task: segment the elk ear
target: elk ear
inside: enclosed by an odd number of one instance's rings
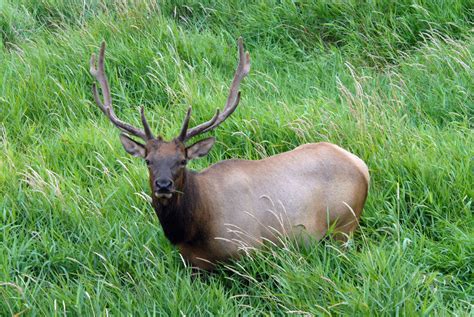
[[[135,157],[140,157],[144,158],[145,156],[145,149],[144,145],[133,140],[124,134],[120,134],[120,139],[123,146],[126,151],[130,154]]]
[[[186,156],[188,160],[190,160],[204,156],[208,153],[214,144],[215,142],[215,138],[213,137],[209,137],[209,138],[199,141],[192,145],[186,148]]]

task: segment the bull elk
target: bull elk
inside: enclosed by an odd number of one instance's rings
[[[120,120],[114,113],[109,85],[104,70],[105,42],[101,45],[97,66],[95,54],[91,56],[90,71],[100,85],[103,102],[94,83],[93,88],[94,99],[100,109],[121,132],[120,139],[125,151],[134,156],[143,158],[148,168],[153,206],[166,236],[172,244],[176,245],[183,257],[194,266],[205,269],[212,269],[217,262],[238,256],[245,247],[258,248],[265,240],[277,243],[282,236],[300,236],[303,232],[320,240],[332,228],[336,239],[345,239],[357,226],[367,196],[369,181],[368,167],[361,159],[336,145],[322,142],[302,145],[290,151],[256,161],[234,159],[222,161],[200,172],[190,171],[186,166],[189,161],[206,155],[214,145],[215,137],[209,137],[190,145],[185,145],[191,138],[215,129],[235,111],[240,101],[239,85],[250,69],[250,57],[248,52],[244,53],[243,40],[239,37],[238,44],[239,61],[225,106],[208,121],[188,129],[191,112],[191,106],[187,111],[179,135],[171,141],[166,141],[160,136],[154,137],[141,107],[142,130]],[[145,143],[134,141],[130,136],[141,138]]]

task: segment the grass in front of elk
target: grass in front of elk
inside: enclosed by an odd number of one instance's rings
[[[0,52],[0,277],[0,315],[23,312],[34,315],[71,313],[81,315],[119,314],[218,315],[290,313],[367,315],[472,314],[474,245],[472,208],[473,106],[473,57],[472,12],[467,1],[444,7],[427,4],[411,5],[407,2],[342,6],[332,4],[310,5],[285,2],[266,4],[215,1],[210,4],[118,5],[114,2],[34,1],[0,3],[3,46]],[[286,242],[283,248],[268,248],[220,268],[216,273],[196,278],[183,264],[177,251],[167,242],[149,203],[145,164],[126,155],[119,142],[117,132],[92,102],[87,62],[103,38],[108,42],[106,67],[118,116],[139,126],[138,105],[144,105],[152,126],[168,139],[176,135],[188,105],[193,105],[193,125],[207,119],[224,104],[236,61],[235,39],[242,34],[252,59],[252,71],[242,84],[242,102],[235,114],[212,134],[219,140],[209,156],[190,165],[199,170],[226,158],[257,159],[288,150],[306,142],[328,141],[341,145],[367,161],[373,180],[359,230],[346,248],[327,240],[305,247]]]

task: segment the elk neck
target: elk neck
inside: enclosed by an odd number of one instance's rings
[[[173,244],[196,242],[202,241],[206,236],[202,225],[208,217],[208,213],[203,202],[196,178],[196,172],[186,169],[183,176],[181,186],[178,186],[177,191],[168,201],[164,202],[153,196],[152,204],[158,217],[165,234],[169,241]]]

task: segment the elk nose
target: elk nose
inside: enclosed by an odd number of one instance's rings
[[[155,181],[155,184],[158,190],[170,190],[173,183],[171,180],[167,179],[160,179]]]

